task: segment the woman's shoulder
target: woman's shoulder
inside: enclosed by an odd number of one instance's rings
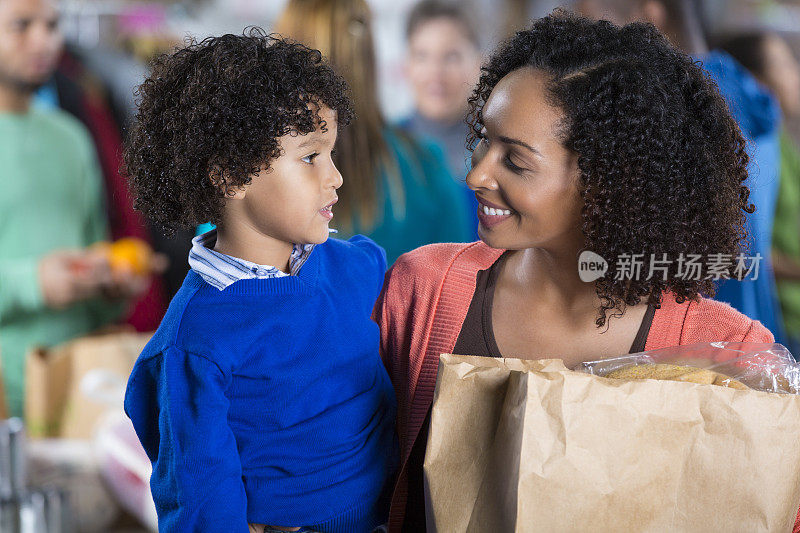
[[[774,342],[774,336],[765,326],[758,321],[752,319],[734,308],[728,303],[702,297],[696,302],[691,302],[689,306],[689,314],[698,336],[704,336],[706,331],[720,338],[714,340],[724,340],[748,342]]]
[[[495,249],[489,247],[481,241],[470,243],[439,243],[426,245],[404,254],[399,257],[390,270],[393,275],[403,277],[417,277],[441,279],[454,267],[463,270],[479,270],[487,268],[502,254],[503,250]]]
[[[661,307],[654,318],[654,338],[666,346],[651,346],[648,341],[648,349],[670,346],[707,342],[758,342],[769,343],[774,342],[774,336],[765,326],[740,312],[727,303],[703,297],[678,304],[671,293],[665,293]]]
[[[435,307],[443,293],[447,294],[455,301],[466,300],[467,304],[474,288],[475,277],[478,271],[489,267],[502,254],[502,250],[493,249],[479,241],[474,243],[443,243],[427,245],[416,249],[399,257],[387,274],[382,295],[381,306],[403,313],[412,308]]]

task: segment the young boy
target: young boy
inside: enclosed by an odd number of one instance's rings
[[[383,250],[360,235],[348,241],[328,240],[329,227],[342,178],[331,159],[339,125],[347,125],[352,114],[345,84],[321,58],[319,52],[252,31],[245,35],[210,38],[160,58],[140,89],[141,103],[126,155],[126,164],[137,199],[137,207],[167,227],[192,226],[211,220],[218,229],[195,238],[189,258],[191,269],[155,335],[138,359],[128,384],[124,408],[153,464],[151,487],[158,513],[160,531],[249,532],[296,530],[346,533],[371,531],[386,522],[388,493],[397,455],[394,433],[396,404],[393,389],[378,355],[378,327],[369,317],[383,280],[386,264]]]

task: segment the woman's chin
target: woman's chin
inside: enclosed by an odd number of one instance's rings
[[[478,236],[481,241],[488,246],[492,248],[501,249],[505,249],[508,247],[503,245],[503,239],[499,237],[491,231],[479,226],[478,231]]]

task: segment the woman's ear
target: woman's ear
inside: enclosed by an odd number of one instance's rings
[[[570,172],[574,179],[576,184],[580,184],[581,171],[578,165],[579,153],[572,151],[570,151],[568,163],[568,167]]]

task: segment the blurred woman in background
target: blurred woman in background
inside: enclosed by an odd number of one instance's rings
[[[445,149],[450,170],[453,176],[460,184],[472,214],[470,221],[473,229],[473,238],[477,240],[477,202],[474,195],[465,184],[465,177],[469,169],[468,161],[470,153],[467,149],[465,140],[470,128],[465,120],[468,110],[468,99],[480,76],[481,55],[479,33],[475,23],[464,6],[441,0],[422,0],[412,8],[406,23],[407,52],[405,70],[414,101],[414,109],[410,115],[398,123],[399,127],[417,137],[430,137]]]
[[[375,56],[371,25],[371,13],[365,0],[290,0],[275,27],[275,32],[320,50],[347,81],[353,96],[356,119],[339,134],[336,163],[344,178],[344,186],[340,189],[337,210],[339,237],[347,237],[356,233],[365,234],[385,248],[389,265],[401,254],[422,245],[435,242],[461,242],[469,240],[472,230],[467,221],[466,199],[448,170],[444,155],[438,146],[414,140],[406,134],[387,125],[381,113],[377,93]]]
[[[785,128],[780,137],[780,182],[775,211],[772,257],[773,264],[789,347],[796,358],[800,353],[800,149]],[[752,32],[719,39],[719,47],[735,58],[776,96],[785,118],[790,119],[800,117],[800,66],[787,42],[777,34],[766,32]]]

